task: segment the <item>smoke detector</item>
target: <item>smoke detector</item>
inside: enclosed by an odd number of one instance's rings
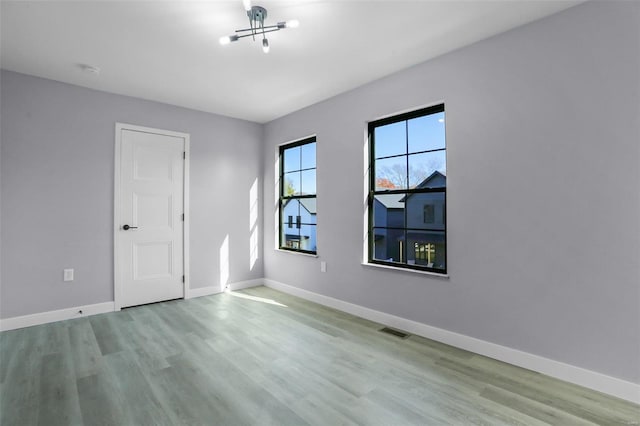
[[[94,66],[85,64],[79,64],[80,69],[84,72],[90,74],[97,76],[100,72],[101,71],[99,67]]]

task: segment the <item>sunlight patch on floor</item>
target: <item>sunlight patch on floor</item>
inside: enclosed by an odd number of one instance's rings
[[[231,296],[245,299],[263,303],[279,306],[284,307],[288,306],[271,299],[263,298],[262,297],[254,296],[243,293],[235,292],[228,290],[225,293]]]

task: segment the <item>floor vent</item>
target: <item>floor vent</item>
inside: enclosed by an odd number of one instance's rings
[[[378,331],[385,333],[398,337],[402,339],[406,339],[410,335],[408,334],[398,330],[387,327],[382,328]]]

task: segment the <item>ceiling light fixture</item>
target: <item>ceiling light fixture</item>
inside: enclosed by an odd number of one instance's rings
[[[262,47],[264,53],[268,53],[270,48],[268,39],[266,37],[266,33],[278,31],[285,28],[297,28],[300,23],[296,20],[292,20],[284,22],[279,22],[275,25],[264,26],[264,22],[267,16],[267,11],[264,7],[258,6],[252,6],[250,0],[243,0],[243,4],[249,19],[250,28],[236,30],[234,35],[221,37],[219,41],[223,46],[242,38],[251,36],[255,42],[256,37],[262,35]]]

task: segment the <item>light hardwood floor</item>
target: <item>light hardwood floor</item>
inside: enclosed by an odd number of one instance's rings
[[[441,425],[452,424],[517,425],[640,424],[640,406],[416,336],[403,339],[378,332],[381,325],[259,286],[240,292],[149,305],[101,315],[5,332],[0,334],[0,425],[22,425],[349,425]]]

